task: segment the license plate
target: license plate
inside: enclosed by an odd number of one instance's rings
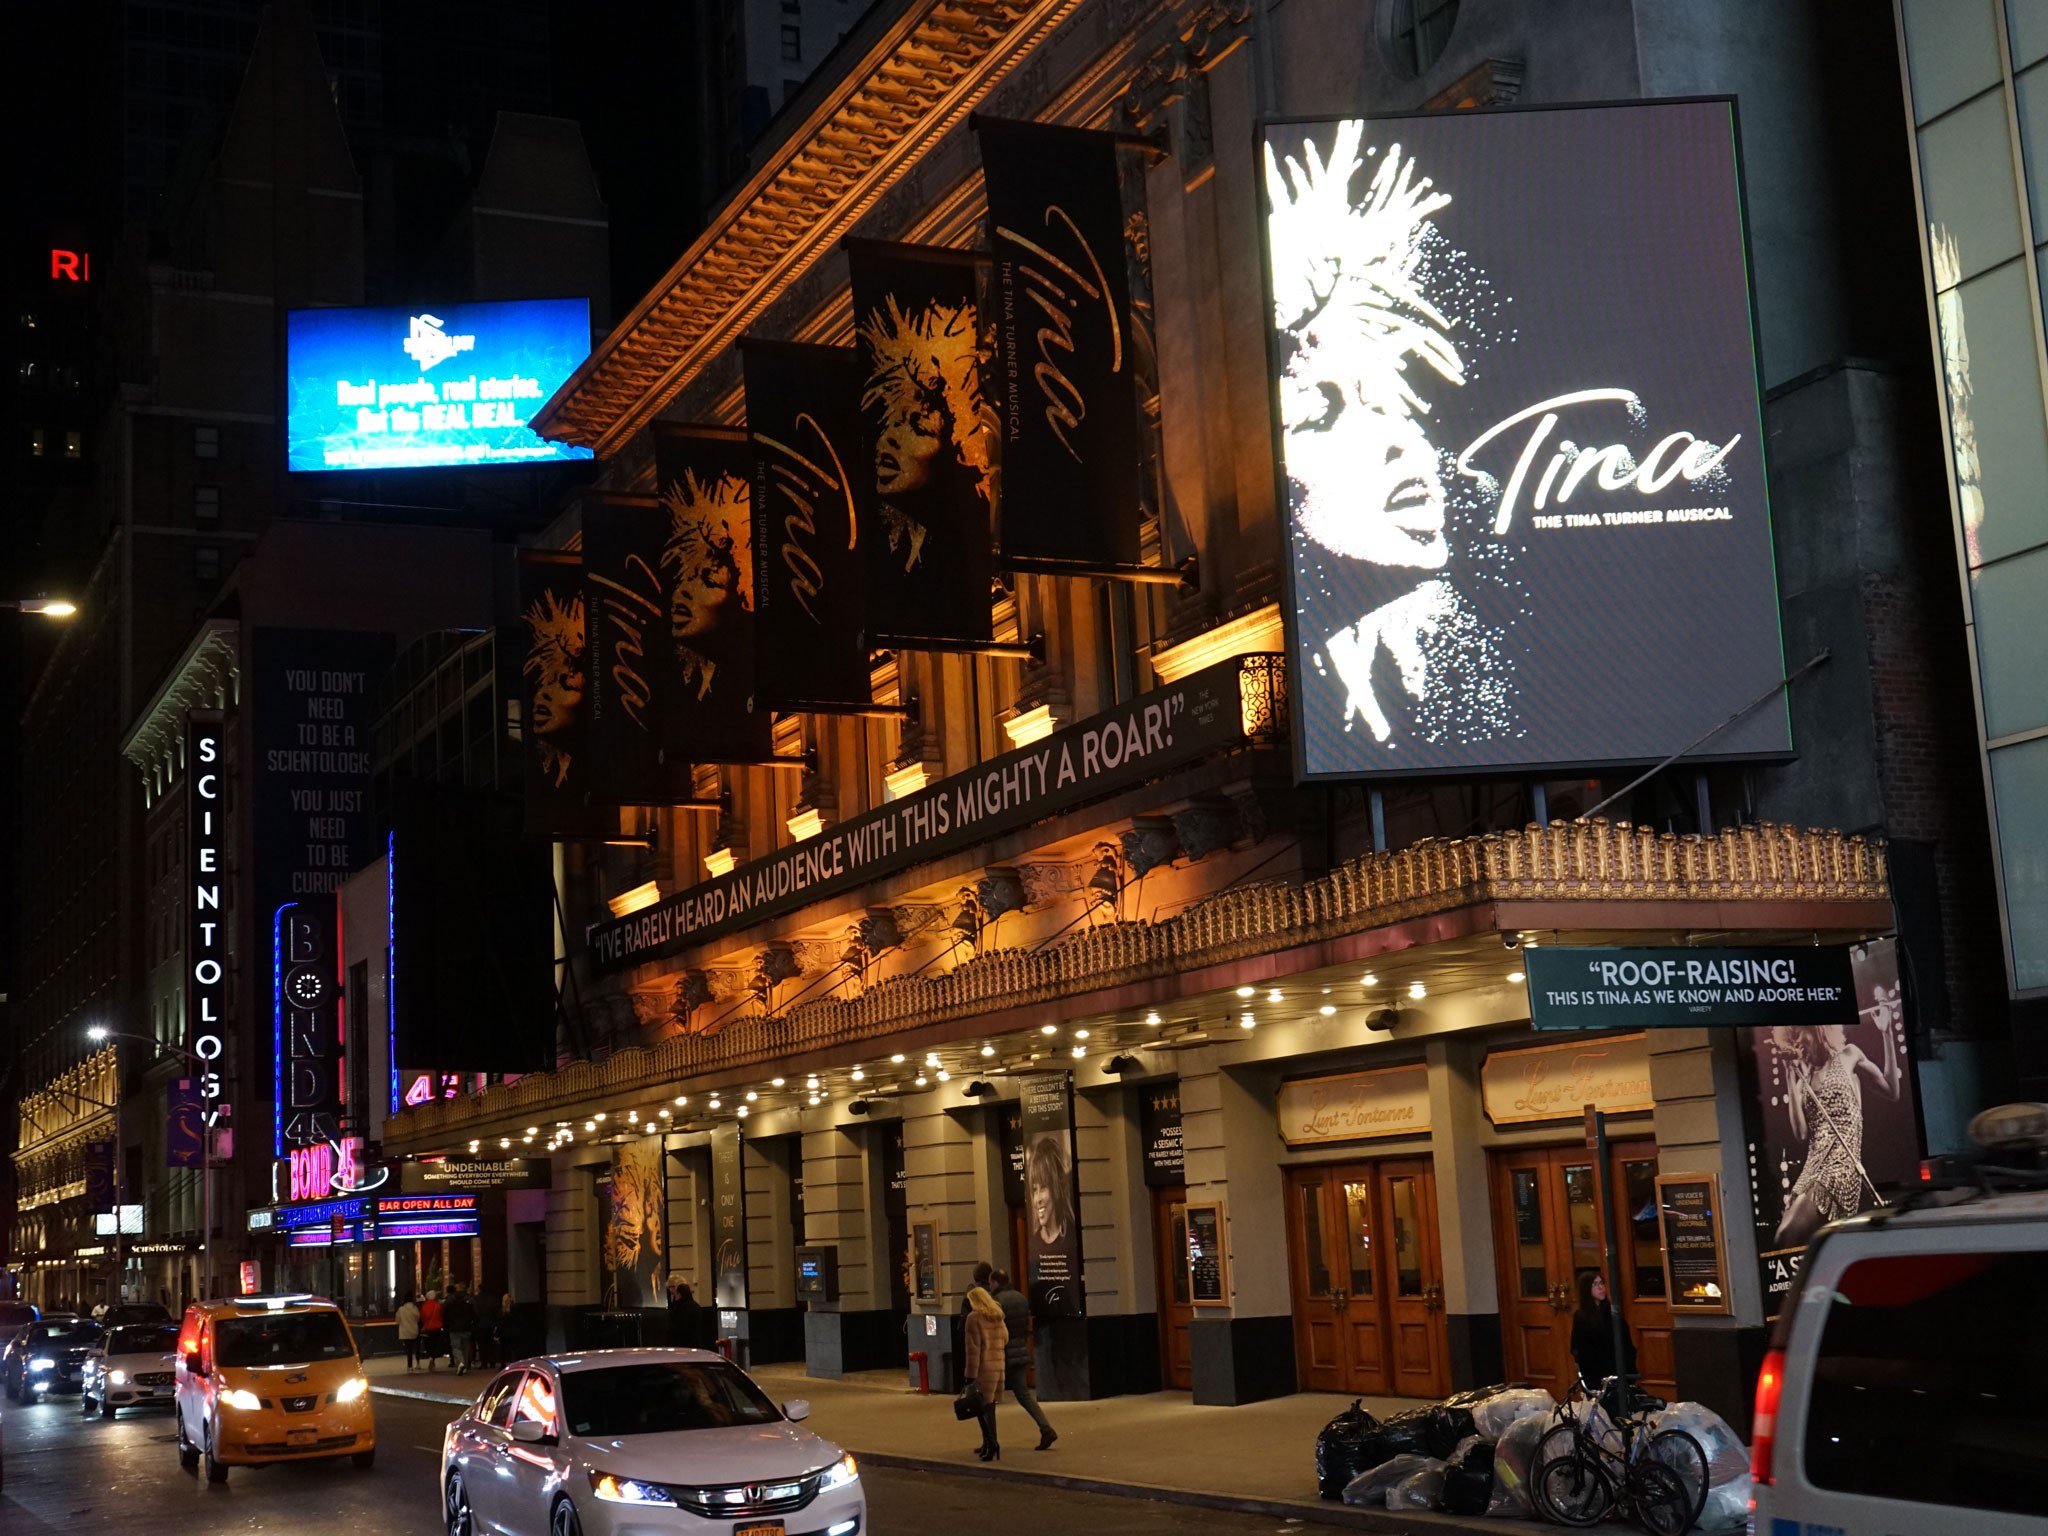
[[[737,1525],[732,1536],[784,1536],[784,1521],[771,1521]]]
[[[292,1445],[309,1444],[313,1442],[316,1437],[316,1431],[311,1429],[299,1430],[287,1430],[287,1443]]]

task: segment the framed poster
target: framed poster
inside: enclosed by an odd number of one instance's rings
[[[1219,1203],[1191,1204],[1186,1207],[1186,1260],[1189,1278],[1189,1294],[1195,1306],[1228,1305],[1227,1259],[1223,1206]]]
[[[1705,1315],[1728,1315],[1731,1311],[1718,1181],[1713,1175],[1660,1175],[1656,1181],[1657,1204],[1670,1308],[1675,1312]]]
[[[934,1302],[940,1299],[938,1268],[936,1253],[938,1226],[933,1220],[913,1223],[911,1245],[912,1297],[919,1302]]]

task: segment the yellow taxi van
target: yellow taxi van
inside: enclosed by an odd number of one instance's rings
[[[230,1467],[346,1455],[361,1469],[374,1465],[375,1429],[371,1398],[356,1344],[340,1309],[324,1297],[295,1293],[243,1296],[192,1303],[182,1319],[175,1360],[177,1443],[181,1465],[189,1471],[204,1463],[208,1482],[225,1482]]]

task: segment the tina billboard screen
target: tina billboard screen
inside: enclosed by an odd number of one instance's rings
[[[591,450],[541,439],[527,424],[532,416],[589,354],[588,301],[578,298],[421,307],[294,310],[288,319],[289,467],[292,471],[351,471],[429,467],[467,467],[590,458]]]
[[[1266,124],[1262,151],[1280,488],[1287,516],[1300,771],[1305,778],[1590,766],[1654,761],[1686,747],[1772,688],[1783,670],[1732,103],[1688,102]],[[1699,746],[1696,757],[1761,757],[1790,751],[1789,714],[1775,694]]]

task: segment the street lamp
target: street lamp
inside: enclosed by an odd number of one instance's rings
[[[202,1261],[201,1298],[210,1297],[212,1290],[211,1240],[213,1225],[213,1161],[210,1129],[202,1127]],[[116,1294],[125,1276],[121,1223],[123,1149],[120,1106],[126,1092],[120,1082],[117,1056],[114,1113],[115,1163],[114,1173]],[[203,1059],[188,1049],[145,1035],[94,1025],[87,1029],[88,1038],[95,1043],[128,1040],[150,1047],[153,1052],[180,1056],[203,1069]]]
[[[35,597],[16,600],[0,600],[0,610],[18,611],[27,614],[36,614],[55,619],[67,619],[75,616],[78,610],[75,604],[65,599],[44,597]]]

